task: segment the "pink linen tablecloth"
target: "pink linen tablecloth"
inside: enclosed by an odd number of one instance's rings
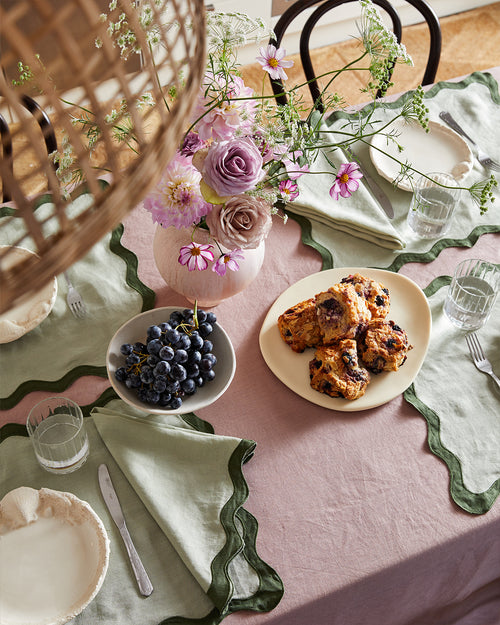
[[[227,625],[445,625],[495,625],[500,623],[500,502],[496,502],[488,513],[479,517],[464,512],[451,500],[448,490],[449,477],[446,465],[429,451],[426,441],[426,424],[421,415],[400,396],[378,408],[357,413],[342,413],[315,406],[293,393],[269,371],[259,351],[258,336],[264,317],[274,300],[292,283],[322,268],[319,254],[301,243],[299,226],[291,220],[285,225],[276,219],[266,244],[266,259],[260,275],[246,290],[216,307],[217,318],[230,335],[237,355],[236,377],[227,392],[213,405],[196,413],[214,426],[215,432],[257,441],[256,457],[244,470],[252,492],[245,507],[259,519],[258,550],[263,559],[276,569],[283,581],[286,593],[278,606],[268,614],[237,613],[226,617]],[[125,221],[124,245],[136,253],[139,259],[138,277],[157,293],[156,306],[177,305],[183,307],[188,303],[164,284],[155,267],[151,245],[154,229],[149,214],[138,206]],[[424,288],[438,275],[450,275],[460,259],[481,257],[499,262],[500,234],[486,234],[471,248],[448,248],[429,264],[405,264],[400,271]],[[77,381],[64,393],[81,404],[91,403],[109,384],[105,379],[88,377]],[[0,414],[0,426],[9,422],[23,423],[30,408],[43,393],[31,393],[14,408]]]

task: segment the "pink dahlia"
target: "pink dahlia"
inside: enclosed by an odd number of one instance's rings
[[[173,226],[177,228],[188,227],[197,222],[210,211],[211,207],[203,198],[200,191],[201,174],[192,164],[190,158],[178,154],[167,166],[160,180],[144,201],[144,207],[151,212],[154,223],[158,223],[163,227]]]

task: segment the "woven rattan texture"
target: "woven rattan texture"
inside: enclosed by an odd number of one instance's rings
[[[139,23],[139,13],[128,0],[121,2],[112,17],[117,23],[120,14],[136,37],[135,46],[140,49],[140,56],[132,51],[130,61],[126,63],[119,47],[107,31],[109,25],[102,16],[102,7],[92,0],[16,0],[0,4],[0,38],[2,42],[0,82],[0,113],[8,122],[9,131],[2,135],[3,157],[0,162],[0,178],[16,209],[13,219],[17,219],[19,236],[8,244],[30,247],[39,256],[22,264],[12,265],[4,249],[0,258],[1,301],[0,312],[4,312],[22,297],[33,293],[80,258],[139,202],[158,179],[165,165],[172,156],[188,124],[205,65],[205,37],[204,6],[202,0],[158,0],[141,4],[152,11],[155,25],[153,33],[160,43],[151,47],[147,29]],[[59,137],[66,135],[72,145],[85,178],[85,187],[93,196],[93,205],[76,216],[70,211],[71,199],[63,194],[35,115],[27,113],[24,102],[27,86],[14,86],[9,78],[19,61],[34,70],[37,87],[29,93],[47,114]],[[26,191],[33,176],[43,176],[54,205],[49,228],[37,218],[36,201]],[[101,130],[99,149],[90,158],[86,134],[72,123],[72,112],[80,115],[85,109]],[[123,101],[130,116],[133,138],[127,143],[116,141],[116,127],[129,122],[120,116],[111,124],[105,118],[113,108],[119,111]],[[155,105],[139,109],[135,103],[145,92],[152,95]],[[100,184],[104,167],[112,183],[106,187]],[[18,171],[16,161],[25,160],[29,153],[29,167]],[[50,50],[49,58],[38,57],[40,49]],[[6,143],[14,145],[11,158]],[[178,94],[175,99],[168,98],[173,89]],[[83,187],[74,191],[81,194]]]

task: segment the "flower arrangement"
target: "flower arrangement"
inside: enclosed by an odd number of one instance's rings
[[[373,111],[378,105],[375,95],[385,93],[390,86],[390,68],[397,62],[413,64],[405,48],[384,25],[377,9],[370,0],[360,0],[362,15],[360,26],[361,52],[359,58],[344,68],[330,70],[323,75],[328,81],[322,93],[322,107],[306,107],[299,95],[300,84],[285,90],[287,105],[278,105],[273,96],[258,94],[244,84],[237,59],[237,48],[245,43],[262,41],[270,36],[262,21],[237,13],[207,12],[207,66],[192,118],[174,158],[166,167],[160,180],[144,200],[144,207],[159,226],[191,229],[191,242],[179,249],[178,261],[190,271],[212,270],[220,276],[238,269],[246,249],[256,249],[270,232],[273,216],[286,217],[286,205],[294,202],[300,194],[296,180],[303,175],[313,175],[309,168],[320,150],[346,147],[357,141],[367,141],[376,133],[384,133],[390,141],[398,141],[390,126],[398,118],[416,121],[427,129],[428,120],[421,87],[417,88],[402,110],[389,122],[381,123],[375,130],[369,125],[373,120],[371,115],[346,129],[341,143],[330,142],[322,126],[323,120],[334,111],[344,107],[342,96],[330,90],[334,78],[342,71],[365,69],[369,77],[365,92],[374,99]],[[362,174],[357,163],[351,162],[337,168],[331,163],[332,186],[329,195],[335,200],[341,201],[357,191]],[[120,15],[118,0],[111,0],[108,13],[101,18],[109,23],[108,33],[125,57],[134,52],[134,34]],[[264,44],[256,57],[263,70],[263,81],[269,78],[287,80],[286,70],[292,65],[283,49]],[[497,181],[492,177],[471,186],[468,191],[484,213]],[[118,140],[126,141],[133,150],[133,127],[124,123],[124,110],[111,112],[106,121],[116,126]],[[75,120],[87,133],[90,149],[94,148],[100,132],[88,110]],[[148,2],[142,2],[139,8],[141,26],[148,34],[151,44],[155,45],[155,26]],[[76,173],[71,168],[70,146],[64,144],[62,153],[55,155],[61,175],[74,182]],[[402,161],[400,177],[412,178],[416,171]],[[197,243],[197,234],[201,228],[211,235],[208,243]],[[167,107],[176,94],[167,91],[164,102]],[[146,93],[138,105],[147,106],[152,104]]]
[[[340,95],[323,92],[324,110],[306,109],[298,95],[298,85],[286,91],[289,105],[277,105],[273,97],[257,94],[243,83],[237,62],[236,47],[242,43],[268,36],[261,22],[240,14],[207,13],[209,47],[207,69],[194,111],[192,124],[186,133],[174,159],[166,168],[160,181],[144,201],[144,206],[161,227],[192,228],[191,243],[180,248],[178,261],[191,271],[211,269],[222,277],[229,271],[237,271],[245,249],[256,248],[270,231],[273,215],[287,216],[282,210],[300,196],[296,179],[310,173],[310,165],[320,149],[336,147],[319,134],[322,120],[334,110],[342,107]],[[358,60],[367,59],[370,79],[366,89],[374,98],[378,91],[385,93],[391,84],[388,80],[389,67],[396,62],[412,63],[405,49],[385,27],[377,10],[370,0],[360,0],[362,7],[361,36],[363,52]],[[331,169],[332,181],[330,196],[336,200],[348,197],[358,189],[362,174],[356,161]],[[292,66],[283,49],[268,45],[261,47],[257,59],[263,69],[263,78],[287,80],[286,69]],[[427,110],[423,103],[423,90],[419,87],[400,115],[408,120],[417,120],[427,129]],[[344,145],[369,137],[366,122],[346,133]],[[483,200],[491,198],[492,179],[471,192]],[[210,232],[210,243],[197,243],[197,232],[200,227]],[[402,164],[401,175],[411,177],[412,172]],[[338,72],[331,70],[332,80]],[[388,128],[382,128],[393,139]]]

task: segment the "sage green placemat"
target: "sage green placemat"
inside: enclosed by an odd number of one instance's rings
[[[58,295],[51,313],[40,325],[16,341],[0,345],[0,409],[9,409],[30,392],[37,390],[61,392],[82,375],[96,375],[106,378],[105,357],[108,344],[115,331],[129,318],[154,306],[155,293],[139,280],[137,273],[137,257],[120,243],[124,227],[120,225],[95,244],[85,257],[69,268],[68,272],[72,281],[83,297],[89,314],[83,319],[74,318],[66,303],[67,287],[63,276],[58,277]],[[0,210],[0,218],[5,220],[0,231],[0,244],[8,244],[14,240],[19,224],[15,218],[6,224],[7,215],[15,215],[15,211],[3,206]],[[77,212],[85,208],[92,199],[85,194],[75,200],[69,209]],[[52,210],[49,195],[40,198],[36,210],[50,215]],[[31,247],[28,241],[24,246]]]
[[[162,625],[172,624],[215,625],[229,614],[239,610],[269,611],[278,604],[283,594],[283,586],[278,574],[260,558],[256,550],[257,520],[242,507],[250,492],[241,467],[253,456],[256,444],[252,441],[216,435],[210,425],[192,414],[183,417],[146,415],[130,409],[120,400],[112,400],[104,406],[94,408],[91,416],[85,419],[90,445],[89,459],[81,469],[70,475],[54,475],[46,472],[37,465],[29,438],[9,435],[1,443],[0,498],[18,486],[42,487],[71,492],[89,503],[104,523],[111,541],[110,564],[104,583],[96,598],[73,622],[83,625],[107,624]],[[154,587],[152,595],[146,599],[139,594],[120,536],[102,500],[97,481],[97,468],[101,462],[106,463],[123,508],[129,530]]]
[[[489,376],[477,370],[470,356],[465,339],[465,333],[451,324],[443,312],[443,306],[451,277],[441,276],[433,281],[424,291],[429,299],[432,315],[432,332],[428,354],[415,381],[404,393],[404,398],[422,414],[428,425],[428,443],[431,451],[446,463],[450,474],[450,495],[461,508],[471,513],[482,514],[489,510],[500,493],[500,392]],[[476,333],[496,372],[500,375],[500,297],[487,324]]]
[[[407,227],[406,220],[412,193],[395,188],[378,174],[371,162],[367,146],[360,145],[355,148],[362,164],[372,175],[386,192],[393,204],[395,211],[395,219],[389,220],[375,204],[369,193],[364,189],[347,199],[332,200],[329,196],[327,187],[331,186],[331,176],[326,187],[318,182],[319,176],[304,176],[298,180],[299,187],[306,186],[303,201],[314,204],[321,209],[321,221],[306,216],[294,214],[294,202],[288,205],[289,214],[301,225],[303,242],[315,248],[322,256],[324,269],[343,266],[360,266],[373,267],[397,271],[407,262],[431,262],[446,247],[472,247],[482,234],[489,232],[500,232],[500,186],[495,190],[496,200],[483,217],[468,194],[464,192],[455,212],[454,222],[447,238],[440,240],[427,240],[416,237]],[[490,73],[475,72],[460,82],[439,82],[425,94],[425,103],[430,108],[430,120],[439,121],[438,114],[441,110],[448,110],[468,129],[481,146],[500,162],[500,99],[497,82]],[[482,167],[475,158],[473,169],[464,182],[466,186],[488,177],[491,172]],[[349,232],[349,213],[351,209],[353,220],[362,220],[364,210],[367,214],[364,234],[359,232],[357,237]],[[325,224],[324,214],[328,212],[337,213],[345,231]],[[331,129],[340,128],[352,117],[345,113],[339,113],[329,121]],[[410,96],[405,94],[394,102],[385,104],[383,110],[399,110]],[[382,246],[383,232],[388,240],[393,240],[392,249]],[[378,237],[381,244],[377,245],[368,239]],[[404,248],[398,249],[399,241],[403,242]],[[366,231],[372,228],[374,237]]]

